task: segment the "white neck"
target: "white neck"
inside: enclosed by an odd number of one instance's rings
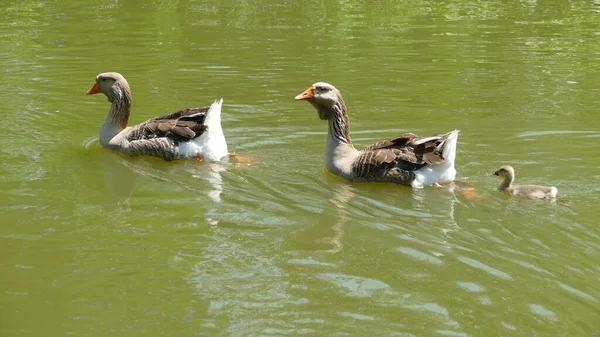
[[[109,112],[102,125],[100,132],[99,138],[100,142],[103,146],[108,147],[111,139],[112,139],[119,133],[123,130],[120,126],[114,123],[114,117],[113,119],[115,106],[113,103]]]

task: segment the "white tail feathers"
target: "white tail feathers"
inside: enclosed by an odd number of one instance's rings
[[[552,186],[550,192],[550,197],[552,198],[556,198],[558,192],[556,187]]]
[[[414,188],[419,188],[432,185],[436,183],[445,183],[455,180],[456,172],[454,165],[456,156],[457,142],[459,131],[455,130],[438,137],[445,139],[437,147],[441,150],[444,158],[444,162],[437,164],[429,164],[416,171],[416,175],[415,179],[411,184]]]
[[[206,116],[205,123],[208,127],[210,131],[212,127],[218,127],[220,130],[221,126],[221,109],[223,100],[222,98],[218,100],[217,100],[210,106]]]
[[[228,154],[227,145],[221,124],[221,110],[223,99],[218,99],[209,108],[204,123],[208,128],[206,131],[192,142],[182,143],[180,151],[185,151],[185,153],[192,153],[192,156],[198,153],[202,155],[204,162],[217,161]],[[189,149],[185,148],[186,146],[191,148]]]
[[[455,130],[447,134],[445,141],[440,145],[442,148],[442,154],[446,161],[454,163],[456,155],[457,143],[458,135],[460,131],[459,130]]]

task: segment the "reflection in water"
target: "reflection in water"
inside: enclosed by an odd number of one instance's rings
[[[337,219],[330,228],[334,234],[328,237],[323,237],[317,240],[318,243],[328,243],[332,247],[324,250],[317,250],[319,251],[329,253],[339,253],[343,248],[342,240],[344,233],[344,226],[348,220],[348,213],[346,209],[351,199],[354,198],[356,190],[351,184],[339,184],[337,188],[334,190],[334,194],[329,201],[335,206],[335,212],[337,215]],[[324,212],[328,212],[326,208]]]
[[[222,181],[222,173],[227,171],[227,167],[221,163],[198,163],[198,165],[192,165],[192,170],[191,168],[192,177],[202,179],[208,182],[211,187],[204,192],[216,203],[221,203],[221,194],[223,190]]]
[[[123,158],[119,158],[116,154],[110,153],[110,154],[101,156],[101,166],[104,172],[106,191],[107,189],[107,196],[111,202],[116,203],[122,210],[130,210],[129,199],[135,187],[137,177],[135,173],[123,163]]]
[[[99,144],[98,138],[87,140],[82,146],[86,149],[91,157],[89,162],[86,162],[85,165],[98,165],[101,169],[104,179],[104,189],[97,189],[97,186],[93,187],[96,193],[100,194],[103,205],[115,205],[124,210],[130,210],[129,199],[135,187],[137,176],[128,165],[127,161],[117,153],[103,150]],[[90,169],[98,169],[93,167]]]
[[[445,234],[461,229],[455,218],[455,208],[457,204],[465,207],[457,197],[463,193],[457,195],[456,192],[455,184],[453,183],[445,187],[440,187],[433,189],[417,189],[413,191],[413,204],[412,209],[419,210],[425,215],[435,215],[438,226],[443,223],[440,229]]]
[[[222,202],[220,196],[222,192],[222,178],[221,173],[226,171],[226,167],[222,165],[218,164],[214,164],[210,164],[210,169],[209,176],[208,180],[212,188],[208,193],[209,197],[216,203]]]
[[[93,139],[84,143],[84,148],[98,150],[93,152],[94,158],[91,164],[97,161],[103,173],[105,184],[105,193],[101,193],[105,203],[115,205],[124,210],[130,210],[129,199],[134,190],[139,177],[148,177],[173,184],[191,191],[205,193],[216,203],[221,203],[222,183],[222,173],[227,170],[226,164],[218,163],[202,163],[191,160],[168,163],[152,159],[149,166],[144,157],[134,158],[129,158],[115,152],[102,149],[97,140]],[[186,165],[187,169],[182,175],[169,173],[165,174],[164,170],[170,171],[172,167],[178,168],[189,163],[192,165]],[[195,182],[190,183],[189,175],[197,179],[207,181],[210,187],[200,189]]]

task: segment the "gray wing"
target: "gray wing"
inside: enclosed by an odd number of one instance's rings
[[[172,138],[164,137],[159,138],[136,140],[130,141],[127,146],[123,149],[123,153],[130,156],[134,156],[147,155],[161,158],[168,161],[179,159],[180,157],[176,142]]]

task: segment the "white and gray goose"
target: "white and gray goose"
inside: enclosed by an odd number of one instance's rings
[[[132,102],[131,90],[127,81],[121,74],[114,72],[108,72],[97,75],[95,84],[87,91],[87,95],[102,93],[108,97],[108,101],[112,103],[110,109],[101,129],[99,140],[104,147],[117,151],[129,156],[147,155],[161,158],[168,161],[185,158],[195,158],[205,161],[216,161],[228,155],[227,146],[221,124],[221,113],[222,99],[215,101],[210,107],[188,108],[167,115],[156,117],[136,125],[128,126]]]
[[[362,182],[389,182],[411,186],[417,188],[445,183],[453,181],[456,175],[455,164],[457,141],[459,131],[455,130],[439,136],[420,138],[412,133],[403,134],[396,137],[378,142],[360,151],[353,146],[350,136],[350,126],[345,103],[339,90],[329,83],[319,82],[313,84],[305,91],[294,98],[298,100],[306,100],[314,106],[318,113],[320,119],[328,121],[329,126],[325,154],[325,164],[327,169],[333,173],[351,181]]]

